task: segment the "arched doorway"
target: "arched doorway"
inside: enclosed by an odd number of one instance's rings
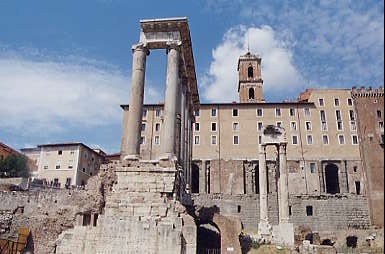
[[[216,224],[212,222],[208,222],[210,223],[199,225],[197,231],[197,253],[200,254],[220,254],[221,252],[221,236],[220,231]]]
[[[192,171],[191,188],[191,192],[194,193],[199,193],[199,166],[194,163],[192,163]]]
[[[331,194],[335,194],[340,192],[339,185],[338,171],[338,167],[334,164],[332,163],[328,163],[325,168],[326,192]]]

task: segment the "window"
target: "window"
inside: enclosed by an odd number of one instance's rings
[[[161,111],[160,109],[156,109],[155,114],[156,117],[160,117]]]
[[[239,143],[239,136],[233,136],[233,143],[234,145],[238,145]]]
[[[357,166],[353,166],[353,171],[356,172],[357,172],[358,167]]]
[[[159,145],[160,144],[160,140],[159,136],[155,136],[154,139],[154,143],[155,145]]]
[[[258,136],[258,144],[262,144],[262,136]]]
[[[320,117],[322,122],[326,122],[326,115],[324,110],[320,110]]]
[[[322,141],[324,145],[327,145],[329,143],[328,140],[328,136],[327,135],[323,135],[322,137]]]
[[[356,131],[356,125],[355,121],[350,121],[350,127],[351,131]]]
[[[248,78],[253,78],[254,74],[253,76],[253,68],[254,67],[250,66],[248,68]]]
[[[194,136],[194,143],[195,145],[199,145],[200,141],[200,136]]]
[[[276,117],[280,117],[281,115],[281,109],[280,108],[276,108],[275,111],[275,115]]]
[[[48,165],[46,165],[42,168],[47,169],[48,169]]]
[[[197,110],[195,110],[194,113],[195,116],[198,117],[200,116],[200,112],[199,109]]]
[[[315,173],[316,165],[313,161],[311,164],[310,162],[310,171],[311,173]]]
[[[281,128],[282,126],[282,122],[278,121],[280,122],[276,122],[276,126]]]
[[[304,115],[306,116],[310,116],[310,108],[304,108]]]
[[[262,117],[263,115],[263,109],[259,108],[256,110],[256,112],[258,117]]]
[[[334,99],[334,104],[335,106],[339,106],[339,99],[337,98]]]
[[[348,106],[352,106],[353,104],[352,103],[352,99],[350,98],[348,98],[347,101]]]
[[[319,98],[319,106],[323,107],[324,105],[324,99],[323,98]]]
[[[289,111],[290,116],[295,116],[295,108],[290,108]]]
[[[217,136],[213,135],[212,137],[211,135],[211,143],[212,145],[216,145],[217,143]]]
[[[141,127],[141,131],[145,131],[146,127],[146,124],[144,123],[142,123]]]
[[[321,122],[321,130],[323,131],[327,131],[327,123],[325,122]]]
[[[85,150],[84,154],[84,158],[87,158],[88,156],[88,154]]]
[[[336,110],[335,113],[336,111],[336,119],[337,121],[341,121],[341,114],[340,110]]]
[[[292,143],[293,145],[297,145],[298,143],[298,138],[295,134],[293,137],[292,135]]]
[[[379,129],[382,130],[384,129],[384,124],[381,120],[380,122],[378,122]]]
[[[58,150],[58,155],[62,155],[63,151],[62,150]]]
[[[54,167],[57,169],[60,169],[61,165],[60,167],[60,164],[58,164]]]
[[[312,145],[313,143],[313,139],[312,135],[307,135],[307,143],[308,145]]]
[[[313,216],[313,207],[311,206],[306,206],[306,215],[309,216]]]
[[[211,111],[211,115],[212,117],[216,117],[217,112],[216,108],[212,108]]]
[[[145,144],[145,138],[146,137],[142,136],[140,138],[140,143],[141,145]]]
[[[295,121],[292,121],[290,124],[290,126],[291,130],[296,131],[297,129],[297,125]]]
[[[216,131],[217,129],[217,127],[216,122],[212,122],[214,123],[211,123],[211,131]]]
[[[311,131],[312,128],[311,123],[312,122],[309,121],[305,122],[305,126],[307,131]]]
[[[249,99],[251,100],[255,99],[254,89],[253,88],[249,88]]]
[[[241,206],[239,204],[237,207],[237,212],[240,213],[241,211]]]
[[[257,127],[258,131],[262,131],[263,127],[263,123],[262,122],[258,122],[257,125]]]
[[[142,113],[142,117],[145,118],[146,118],[147,114],[147,110],[145,109],[143,109]]]
[[[83,172],[84,172],[85,174],[86,170],[83,166],[82,171]]]
[[[345,144],[345,142],[344,135],[339,135],[338,138],[340,146],[341,145]]]
[[[337,129],[338,131],[342,131],[343,129],[343,125],[342,121],[338,121],[337,124]]]
[[[234,122],[233,125],[233,131],[239,131],[239,123],[238,122]]]
[[[156,123],[155,127],[155,131],[159,131],[160,129],[160,123]]]
[[[238,117],[238,109],[233,109],[232,112],[232,116],[236,117],[237,115]]]
[[[349,110],[349,118],[351,121],[355,121],[355,117],[354,112],[353,110]]]
[[[73,160],[69,160],[68,164],[68,168],[71,169],[73,168]]]
[[[381,110],[377,110],[377,117],[380,118],[381,118],[382,114]]]
[[[195,123],[194,128],[196,132],[199,132],[200,130],[200,123]]]

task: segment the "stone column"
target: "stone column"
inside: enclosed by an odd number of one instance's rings
[[[180,139],[180,156],[179,156],[185,172],[185,120],[186,114],[185,116],[186,103],[185,84],[182,83],[181,90],[181,98],[180,102],[181,104],[180,109],[181,115],[181,119],[180,134],[181,132]]]
[[[259,234],[263,235],[270,234],[269,228],[268,217],[268,209],[267,180],[266,159],[266,149],[265,145],[260,145],[259,148],[259,175],[260,207],[260,220],[259,224],[258,229]]]
[[[177,102],[179,78],[179,62],[180,58],[179,45],[175,43],[172,44],[168,44],[167,52],[168,56],[167,68],[166,81],[165,96],[164,113],[164,119],[162,131],[162,136],[161,149],[160,153],[162,157],[161,159],[174,159],[176,154],[175,153],[176,122],[177,107],[181,106]]]
[[[281,214],[279,214],[279,222],[282,223],[288,223],[289,221],[289,205],[288,180],[287,163],[286,148],[286,144],[280,144],[279,149],[279,158],[280,180],[279,182],[280,186],[280,201],[279,205],[280,209],[279,210]]]
[[[190,111],[189,110],[189,114],[187,117],[187,168],[186,172],[187,172],[186,182],[190,187],[191,185],[191,163],[192,159],[191,154],[192,149],[191,144],[192,144],[191,139],[192,132],[191,129],[192,122],[191,119]]]
[[[133,56],[132,69],[132,77],[130,94],[129,107],[128,117],[127,122],[127,134],[126,139],[123,143],[127,144],[122,146],[122,159],[139,159],[140,149],[140,141],[142,117],[144,90],[145,73],[146,57],[149,53],[148,49],[142,44],[137,44],[132,47]]]

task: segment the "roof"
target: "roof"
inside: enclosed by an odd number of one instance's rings
[[[59,143],[41,144],[36,146],[39,147],[56,147],[71,146],[75,146],[79,145],[84,147],[90,150],[94,153],[100,156],[102,156],[101,154],[97,152],[93,149],[81,142],[67,142],[63,143]]]
[[[257,103],[259,102],[241,103],[237,102],[227,103],[200,103],[200,107],[205,106],[254,106],[252,105],[259,106],[265,106],[284,105],[293,105],[310,106],[314,106],[313,102],[302,101],[296,102],[298,101],[295,101],[291,102],[263,102]],[[163,107],[164,104],[144,104],[144,107]],[[122,109],[126,109],[130,106],[127,104],[122,104],[124,105],[120,105]]]
[[[10,151],[8,152],[21,155],[23,154],[19,151],[1,142],[0,141],[0,146],[4,148],[4,149]]]

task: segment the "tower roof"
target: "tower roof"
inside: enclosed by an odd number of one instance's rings
[[[248,51],[246,54],[240,56],[238,62],[237,70],[239,71],[240,60],[241,61],[247,61],[254,60],[261,61],[261,57],[258,55],[253,54]]]

